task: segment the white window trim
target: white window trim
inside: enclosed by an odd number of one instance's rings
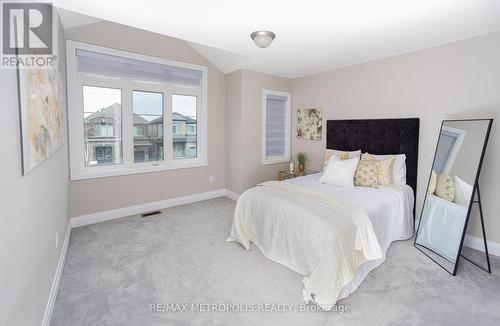
[[[70,166],[71,180],[79,180],[144,173],[207,166],[208,124],[207,104],[208,100],[207,88],[208,84],[208,68],[204,66],[179,62],[145,55],[98,46],[71,40],[66,40],[68,115]],[[127,89],[162,92],[164,97],[164,144],[171,144],[172,136],[171,118],[170,98],[172,94],[179,95],[190,95],[197,96],[197,158],[189,159],[189,158],[172,160],[172,146],[165,145],[164,160],[159,162],[133,163],[133,153],[127,153],[133,149],[133,128],[127,129],[123,126],[132,123],[123,108],[127,104],[132,112],[131,100],[122,92],[122,153],[123,163],[119,165],[108,165],[92,167],[86,167],[84,159],[84,136],[82,83],[92,81],[92,86],[100,86],[114,88],[119,85]],[[199,70],[202,72],[202,85],[201,90],[187,87],[178,87],[164,83],[151,83],[121,79],[109,78],[92,75],[77,74],[76,49],[80,49],[151,62]]]
[[[267,89],[263,89],[262,102],[262,133],[261,137],[262,149],[262,165],[281,163],[290,161],[291,143],[291,93]],[[285,154],[282,156],[267,157],[266,152],[266,142],[267,126],[266,122],[267,110],[267,95],[272,95],[288,97],[287,98],[285,110],[286,110],[285,118],[286,116],[285,127]]]
[[[444,168],[443,169],[443,173],[448,174],[450,174],[452,168],[462,145],[466,135],[467,131],[465,130],[447,126],[443,126],[442,130],[447,131],[453,133],[458,134],[457,138],[451,151],[447,161]]]

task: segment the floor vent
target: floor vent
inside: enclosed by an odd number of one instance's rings
[[[150,212],[142,214],[141,215],[142,218],[151,217],[151,216],[160,215],[161,213],[161,211],[152,211],[154,212]]]

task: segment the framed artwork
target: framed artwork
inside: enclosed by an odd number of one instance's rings
[[[322,109],[316,108],[309,109],[298,109],[297,130],[297,138],[301,139],[310,140],[321,140],[322,130]]]
[[[20,114],[22,146],[22,170],[24,175],[37,166],[55,152],[62,146],[63,138],[63,120],[61,108],[61,83],[58,69],[41,69],[31,68],[29,69],[18,69],[18,77]]]

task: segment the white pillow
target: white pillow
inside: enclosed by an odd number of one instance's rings
[[[394,184],[405,185],[406,183],[406,156],[405,154],[383,155],[379,155],[369,154],[371,156],[377,160],[383,160],[388,159],[391,157],[395,157],[395,159],[393,167],[393,182]],[[369,153],[366,153],[362,155],[368,154]]]
[[[356,157],[360,158],[361,154],[361,150],[351,151],[345,151],[330,149],[326,149],[325,151],[324,166],[325,169],[327,165],[331,156],[335,156],[341,159],[350,159]],[[347,157],[343,157],[346,155],[347,153]]]
[[[454,177],[455,191],[455,197],[454,199],[455,203],[468,207],[469,203],[470,202],[473,190],[473,186],[469,184],[458,177],[456,176]]]
[[[334,155],[332,155],[325,170],[319,180],[322,183],[331,185],[336,186],[350,188],[354,188],[354,175],[359,161],[359,157],[355,157],[351,159],[341,160]]]

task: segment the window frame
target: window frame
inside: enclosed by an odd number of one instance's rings
[[[71,180],[79,180],[144,173],[207,166],[208,124],[207,104],[208,68],[204,66],[179,62],[125,51],[108,48],[71,40],[66,40],[68,107],[69,148],[70,158],[70,174]],[[105,165],[89,167],[85,166],[85,153],[83,103],[83,85],[91,86],[121,89],[122,96],[121,109],[122,126],[121,135],[122,164]],[[198,70],[202,73],[201,88],[182,87],[166,83],[141,81],[87,74],[77,72],[76,49],[81,49],[111,55],[168,65]],[[164,159],[160,161],[134,163],[134,139],[132,98],[134,90],[138,91],[163,93],[163,117]],[[173,159],[172,148],[172,95],[188,95],[197,97],[197,158]]]
[[[263,89],[262,94],[262,137],[261,141],[262,147],[262,165],[274,164],[286,162],[290,161],[291,145],[291,93],[287,92],[280,91],[268,89]],[[267,135],[267,95],[283,96],[287,98],[285,109],[285,154],[281,156],[277,156],[267,157],[266,151]]]
[[[467,132],[468,131],[448,126],[444,126],[443,125],[442,130],[443,131],[457,135],[455,142],[445,163],[442,173],[444,173],[449,174],[453,166],[462,145],[464,140],[467,133]]]

